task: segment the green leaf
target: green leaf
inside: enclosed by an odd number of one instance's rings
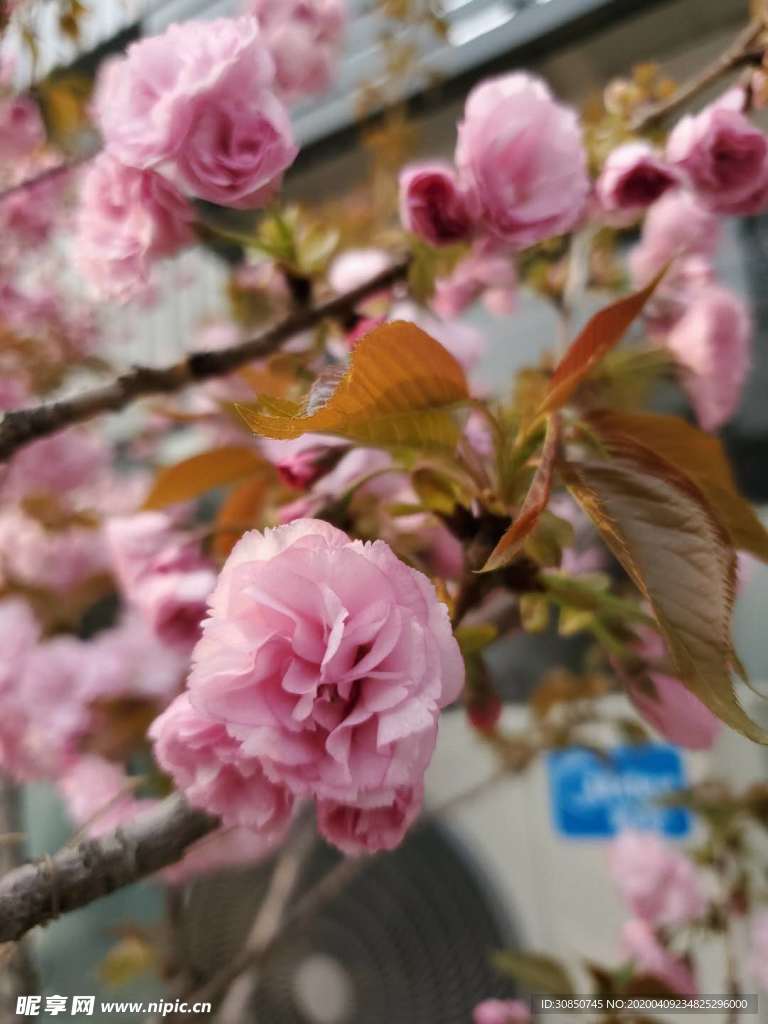
[[[517,517],[498,543],[483,567],[482,572],[490,572],[510,564],[522,549],[526,541],[532,534],[549,501],[556,463],[560,447],[561,425],[559,417],[553,415],[548,418],[546,434],[539,463],[527,494]]]
[[[254,474],[268,471],[270,467],[255,449],[245,446],[230,445],[212,449],[160,470],[157,475],[153,486],[144,504],[145,509],[161,509],[171,505],[195,499],[208,491],[220,486],[236,482]]]
[[[554,371],[545,399],[539,411],[540,415],[562,408],[582,381],[610,350],[614,348],[643,309],[666,271],[665,267],[646,288],[621,299],[601,310],[591,318],[571,345]]]
[[[651,605],[670,652],[679,678],[712,712],[741,733],[760,742],[768,742],[768,734],[747,715],[738,701],[730,672],[734,662],[730,631],[734,597],[736,560],[729,539],[700,491],[670,464],[642,448],[627,444],[614,459],[568,466],[566,480],[573,495],[598,528],[609,547]]]
[[[629,414],[611,410],[602,410],[587,417],[587,423],[609,450],[612,444],[620,448],[622,441],[630,440],[657,454],[672,464],[698,487],[737,548],[749,552],[764,561],[768,561],[768,533],[750,504],[739,494],[725,453],[719,440],[676,417],[646,413]]]
[[[521,953],[509,950],[496,953],[493,957],[493,964],[500,973],[510,976],[524,988],[535,994],[548,994],[571,995],[576,991],[565,967],[553,958],[543,953]]]
[[[462,367],[445,348],[414,324],[398,321],[375,328],[359,342],[352,354],[349,367],[341,378],[316,384],[304,405],[298,410],[288,404],[262,401],[255,407],[238,406],[238,411],[251,429],[258,434],[277,439],[296,438],[309,431],[334,434],[365,444],[381,447],[401,447],[453,451],[461,434],[457,410],[470,399],[467,384]]]

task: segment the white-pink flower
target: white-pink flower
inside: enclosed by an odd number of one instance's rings
[[[151,266],[156,259],[171,255],[192,240],[192,209],[175,187],[161,175],[151,170],[139,170],[122,164],[106,152],[95,159],[84,176],[81,191],[81,203],[77,217],[74,255],[80,271],[97,294],[122,300],[133,298],[147,291]]]
[[[439,711],[458,697],[463,681],[463,663],[444,608],[426,577],[400,562],[384,542],[357,542],[323,521],[300,520],[274,530],[245,534],[224,566],[210,603],[210,614],[194,654],[189,686],[193,706],[226,726],[230,735],[241,741],[243,754],[260,760],[267,778],[296,794],[365,811],[395,805],[402,835],[411,817],[416,796],[434,749]],[[384,823],[376,814],[367,817],[368,828],[391,839],[392,816]],[[366,825],[358,819],[343,831],[364,845]]]
[[[571,230],[581,218],[590,188],[580,126],[575,112],[556,102],[544,82],[525,73],[512,73],[482,83],[470,93],[459,130],[456,158],[462,187],[467,191],[487,231],[519,250]]]
[[[609,862],[611,873],[633,915],[655,925],[682,925],[701,918],[706,910],[706,898],[700,877],[693,862],[681,852],[653,833],[625,831],[614,840],[609,851]]]
[[[713,285],[700,289],[691,299],[690,306],[665,339],[665,343],[682,369],[682,380],[700,424],[705,430],[713,431],[723,425],[737,410],[750,364],[752,326],[748,309],[743,301],[727,288]]]

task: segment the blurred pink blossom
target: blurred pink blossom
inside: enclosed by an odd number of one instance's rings
[[[287,111],[274,94],[265,89],[256,93],[232,89],[210,98],[196,116],[183,145],[175,156],[181,184],[195,197],[235,209],[254,209],[263,207],[273,198],[280,185],[284,171],[292,164],[298,152]]]
[[[468,239],[473,227],[473,219],[466,200],[458,186],[454,170],[448,164],[434,162],[409,165],[401,171],[399,180],[400,198],[400,220],[406,229],[430,244],[437,246],[454,244]]]
[[[203,21],[190,20],[173,24],[161,35],[140,40],[129,47],[124,57],[111,59],[104,67],[97,83],[94,105],[95,118],[110,154],[129,166],[145,169],[173,160],[186,142],[188,134],[213,98],[228,94],[246,97],[270,86],[274,72],[274,66],[254,17],[242,17]]]
[[[693,862],[677,849],[654,833],[625,831],[612,842],[609,851],[609,862],[611,873],[633,915],[653,925],[681,925],[700,919],[704,914],[707,904],[700,877]]]
[[[105,152],[93,161],[83,178],[77,221],[74,253],[78,268],[97,295],[125,301],[147,292],[152,263],[159,258],[169,256],[192,240],[191,224],[193,215],[188,203],[172,184],[154,171],[136,169],[123,165]]]
[[[685,961],[668,950],[662,945],[650,924],[643,919],[634,919],[625,923],[622,932],[622,946],[625,953],[633,962],[635,968],[638,973],[649,975],[661,982],[674,992],[684,996],[692,996],[697,994],[698,990],[692,970]]]
[[[768,137],[738,109],[738,94],[734,93],[735,103],[727,97],[696,114],[683,117],[670,134],[667,145],[667,158],[684,172],[691,185],[703,202],[716,212],[731,215],[757,214],[768,206]]]
[[[489,310],[499,316],[507,315],[513,312],[517,302],[517,274],[510,256],[485,243],[475,245],[470,254],[460,261],[449,276],[437,280],[432,306],[439,315],[448,321],[455,318],[481,297]]]
[[[144,512],[128,517],[114,517],[107,522],[106,533],[115,572],[128,603],[138,609],[162,640],[171,645],[185,650],[197,640],[208,597],[216,580],[214,568],[204,559],[198,542],[175,528],[171,519],[162,512]]]
[[[29,96],[25,95],[4,97],[0,102],[0,161],[16,161],[27,156],[44,145],[46,138],[45,129],[38,104]]]
[[[470,93],[459,128],[456,158],[461,184],[470,196],[487,231],[518,250],[573,229],[582,216],[590,187],[579,121],[574,111],[556,102],[544,81],[518,71],[482,83]]]
[[[331,87],[338,64],[346,19],[345,0],[244,0],[244,9],[257,18],[267,47],[275,63],[275,87],[287,101],[294,101],[302,97],[326,92]]]
[[[528,1005],[520,1000],[503,1000],[491,999],[481,1003],[475,1008],[473,1016],[473,1024],[527,1024],[531,1019],[531,1013]]]
[[[752,330],[750,315],[745,303],[736,294],[721,286],[712,285],[697,292],[691,299],[689,307],[665,339],[665,345],[675,357],[683,372],[682,380],[700,424],[705,430],[714,431],[724,424],[737,410],[749,368]]]
[[[659,155],[649,144],[642,142],[631,142],[620,146],[611,152],[596,183],[596,194],[602,209],[609,213],[638,213],[656,201],[667,191],[681,183],[681,174]]]

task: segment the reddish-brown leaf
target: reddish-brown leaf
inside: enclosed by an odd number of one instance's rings
[[[527,538],[536,526],[549,501],[556,462],[560,446],[561,432],[560,418],[556,415],[551,415],[548,419],[546,435],[539,463],[527,494],[517,517],[498,543],[481,571],[490,572],[508,565],[518,554]]]
[[[602,536],[651,605],[670,652],[678,677],[712,712],[741,733],[762,743],[768,742],[768,734],[745,713],[735,692],[731,671],[735,661],[731,637],[731,620],[735,589],[735,557],[730,540],[699,489],[672,465],[645,449],[628,442],[608,460],[569,465],[564,471],[571,492],[599,529]]]
[[[159,509],[178,503],[192,500],[215,488],[241,480],[263,469],[265,461],[255,448],[244,445],[227,445],[207,451],[160,470],[150,493],[144,504],[145,509]]]
[[[721,441],[676,417],[644,413],[624,413],[612,410],[593,412],[587,419],[591,428],[610,450],[630,440],[670,462],[700,489],[714,513],[729,534],[736,549],[747,551],[764,561],[768,561],[768,533],[752,507],[738,491]]]
[[[267,493],[271,478],[269,474],[265,473],[243,481],[232,490],[220,507],[215,524],[215,534],[212,545],[213,554],[220,560],[225,560],[240,537],[247,529],[259,527]]]
[[[581,382],[609,351],[617,345],[633,322],[641,312],[666,271],[662,271],[642,290],[625,297],[601,310],[591,318],[577,337],[571,344],[555,370],[539,414],[543,414],[561,408],[568,400]]]

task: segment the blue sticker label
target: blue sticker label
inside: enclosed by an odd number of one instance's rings
[[[587,749],[577,748],[550,753],[548,757],[549,779],[554,823],[561,835],[568,837],[609,839],[625,829],[652,830],[671,838],[688,836],[691,828],[690,814],[684,809],[658,806],[658,798],[686,786],[685,767],[679,750],[671,746],[654,744],[613,748],[604,758]]]

